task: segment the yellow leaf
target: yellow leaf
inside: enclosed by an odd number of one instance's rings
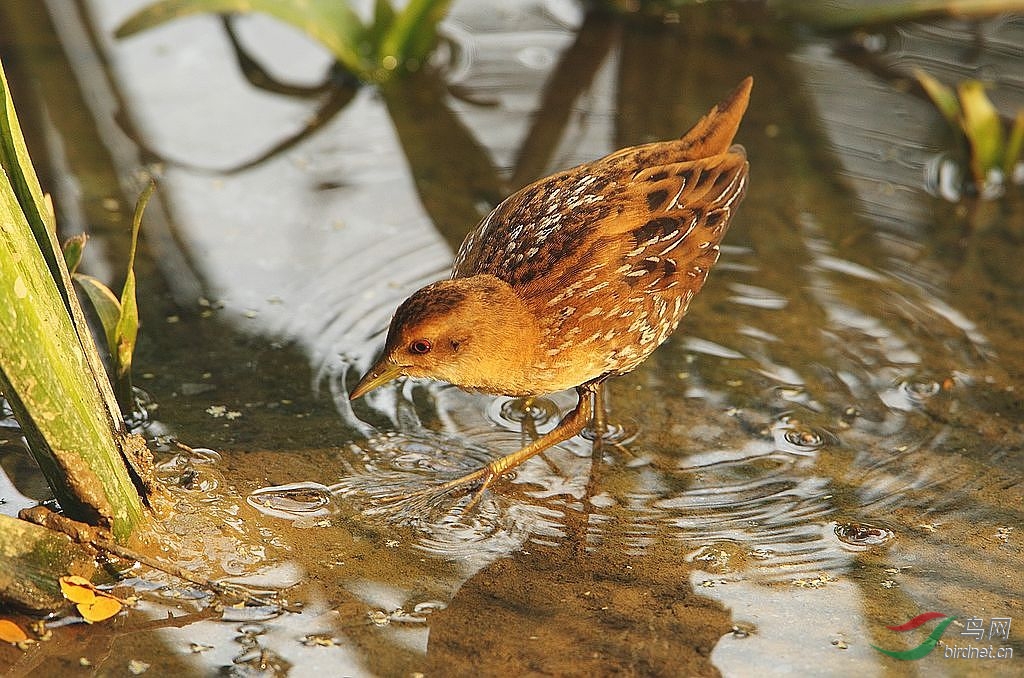
[[[91,623],[105,620],[117,614],[123,607],[122,602],[115,597],[98,589],[85,578],[78,576],[64,576],[59,579],[62,592],[65,597],[75,603],[79,612],[86,621]]]
[[[75,603],[84,604],[91,603],[96,597],[96,591],[94,586],[85,578],[78,576],[64,576],[59,579],[61,590],[65,598]]]
[[[121,602],[116,598],[102,592],[97,592],[95,599],[90,603],[79,603],[77,606],[78,611],[87,622],[92,623],[102,621],[114,616],[120,612],[122,608]]]
[[[18,625],[11,621],[6,619],[0,619],[0,642],[5,642],[13,644],[21,642],[27,641],[28,637],[22,629]]]

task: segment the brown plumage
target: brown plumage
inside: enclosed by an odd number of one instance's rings
[[[507,198],[468,235],[456,256],[451,279],[427,285],[404,302],[394,314],[382,356],[351,392],[352,399],[398,376],[429,377],[487,393],[528,396],[577,387],[580,404],[557,428],[523,449],[442,487],[481,481],[485,488],[496,476],[542,450],[580,432],[595,412],[591,400],[603,379],[632,371],[673,332],[719,256],[719,244],[747,186],[748,166],[744,149],[732,143],[748,102],[752,81],[749,77],[680,139],[627,148],[533,183]]]

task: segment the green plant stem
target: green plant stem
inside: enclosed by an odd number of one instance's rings
[[[52,210],[43,196],[24,143],[3,74],[0,66],[0,161],[3,171],[0,181],[0,388],[13,409],[34,456],[63,509],[83,521],[109,527],[118,539],[126,539],[144,517],[141,498],[128,473],[126,448],[127,434],[113,399],[112,391],[83,317],[53,230]]]

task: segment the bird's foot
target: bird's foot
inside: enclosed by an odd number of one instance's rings
[[[471,510],[479,503],[485,492],[501,474],[500,470],[496,469],[492,463],[464,475],[445,482],[417,490],[377,498],[377,503],[385,506],[394,507],[398,506],[415,511],[436,506],[439,501],[464,488],[470,488],[476,484],[480,485],[474,490],[470,500],[463,510],[467,511]]]

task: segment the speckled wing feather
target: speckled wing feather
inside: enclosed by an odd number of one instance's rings
[[[550,339],[551,367],[580,362],[580,355],[592,356],[591,374],[624,373],[633,369],[673,332],[719,257],[719,246],[734,211],[745,193],[749,168],[742,147],[735,146],[728,153],[703,159],[649,168],[641,171],[622,189],[630,194],[622,201],[634,207],[629,213],[608,216],[594,229],[603,233],[588,243],[570,265],[574,274],[548,277],[541,283],[530,283],[528,295],[546,300],[544,335]]]

